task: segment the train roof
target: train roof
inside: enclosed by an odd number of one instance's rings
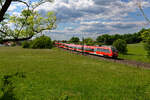
[[[103,45],[101,46],[90,46],[84,45],[84,47],[85,48],[104,48],[106,49],[111,48],[115,48],[112,46]],[[79,47],[83,46],[83,45],[76,44],[72,44],[62,43],[58,43],[58,42],[55,44],[63,44],[69,46],[74,46]]]

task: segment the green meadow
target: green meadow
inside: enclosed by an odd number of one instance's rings
[[[0,100],[150,100],[150,70],[146,69],[137,68],[133,66],[129,66],[121,64],[110,62],[88,57],[89,56],[84,56],[70,53],[60,49],[54,48],[50,50],[46,49],[35,49],[37,50],[29,49],[23,49],[20,47],[0,47]],[[23,73],[23,77],[18,75],[15,73]]]
[[[141,62],[146,62],[150,63],[150,59],[148,59],[146,50],[144,48],[144,44],[142,43],[139,43],[135,44],[128,44],[127,49],[128,47],[128,53],[129,54],[125,55],[120,54],[119,57],[124,59],[135,60]]]

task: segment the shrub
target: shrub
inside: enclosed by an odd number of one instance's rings
[[[22,47],[25,48],[30,48],[30,46],[31,42],[27,41],[25,41],[22,43]]]
[[[113,46],[117,48],[116,49],[120,52],[118,53],[126,54],[127,52],[127,44],[125,40],[119,39],[113,42]]]
[[[31,48],[36,49],[51,49],[52,47],[52,42],[50,37],[46,36],[43,35],[43,36],[38,37],[32,41]]]
[[[16,46],[16,43],[12,43],[11,45],[12,47]]]

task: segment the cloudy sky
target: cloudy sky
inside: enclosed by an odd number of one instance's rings
[[[143,16],[142,16],[138,6],[139,2],[141,4],[144,11],[146,15],[150,18],[150,13],[149,15],[150,9],[150,0],[54,0],[54,2],[50,3],[45,3],[38,7],[36,10],[43,14],[48,12],[49,11],[53,11],[56,13],[57,19],[57,28],[54,30],[48,31],[44,33],[51,37],[53,40],[56,39],[62,40],[65,39],[69,39],[73,36],[77,36],[81,38],[82,36],[87,37],[95,38],[100,35],[103,34],[114,34],[118,33],[120,34],[138,32],[143,26],[144,28],[149,27]],[[25,6],[20,6],[19,4],[15,3],[9,8],[9,10],[12,14],[19,15],[19,11]],[[32,0],[32,3],[36,2],[36,0]]]

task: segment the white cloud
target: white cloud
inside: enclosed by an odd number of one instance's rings
[[[13,12],[12,15],[19,16],[20,16],[20,13],[18,12]]]
[[[18,8],[14,5],[11,5],[8,10],[8,11],[12,11]]]
[[[37,8],[36,10],[49,11],[51,10],[56,12],[57,13],[57,17],[63,20],[68,21],[75,19],[76,20],[89,20],[101,18],[102,19],[120,20],[127,16],[129,12],[135,12],[138,8],[138,0],[132,0],[128,2],[123,2],[119,0],[55,0],[55,2],[51,3],[46,3]],[[140,4],[144,7],[149,7],[150,5],[150,3],[146,1],[144,1]]]
[[[59,24],[58,22],[58,30],[51,31],[50,35],[56,39],[57,38],[67,39],[72,36],[81,36],[82,33],[86,34],[86,37],[93,37],[93,38],[100,34],[97,33],[107,33],[111,34],[118,33],[128,33],[135,32],[142,28],[143,27],[145,27],[145,23],[142,18],[142,20],[135,19],[137,18],[134,16],[129,13],[134,13],[138,11],[139,11],[138,5],[140,1],[142,8],[146,8],[150,7],[150,1],[146,0],[128,0],[128,2],[125,0],[75,0],[54,0],[54,2],[52,3],[45,3],[37,8],[36,10],[37,10],[42,14],[46,13],[48,11],[53,11],[56,13]],[[13,10],[17,8],[15,7],[19,7],[19,4],[15,4],[9,9]],[[16,12],[12,13],[18,15],[20,15]],[[62,25],[60,29],[59,25]],[[37,2],[32,2],[33,4]],[[22,6],[23,8],[23,3]]]

